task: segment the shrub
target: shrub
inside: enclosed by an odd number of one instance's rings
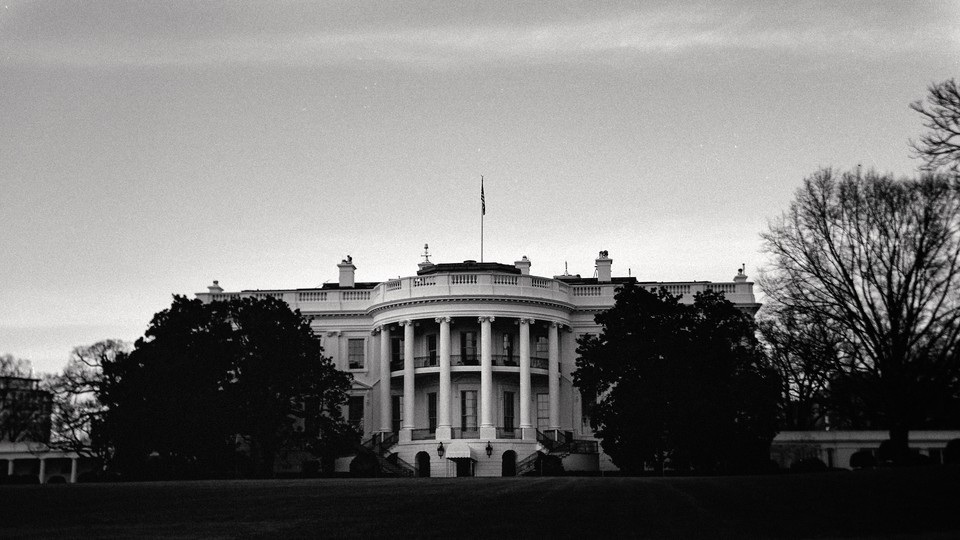
[[[790,468],[791,472],[800,473],[810,473],[827,471],[828,469],[827,465],[821,460],[817,458],[805,458],[793,463]]]
[[[953,439],[947,443],[943,453],[944,464],[960,464],[960,439]]]
[[[851,468],[856,469],[872,468],[876,466],[876,459],[871,451],[861,450],[854,453],[850,458],[850,462],[849,464]]]

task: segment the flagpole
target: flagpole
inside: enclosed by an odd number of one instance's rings
[[[483,249],[483,238],[484,234],[483,229],[484,225],[485,205],[485,199],[483,185],[483,177],[481,174],[481,247],[481,252],[480,263],[484,262]]]

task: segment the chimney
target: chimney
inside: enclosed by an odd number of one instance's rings
[[[342,262],[338,264],[339,272],[339,288],[352,288],[355,284],[355,273],[356,267],[352,262],[352,258],[349,254]]]
[[[733,278],[734,282],[739,283],[745,283],[747,280],[747,276],[745,273],[745,263],[738,270],[737,275]]]
[[[608,255],[608,251],[604,250],[599,252],[599,255],[595,262],[596,264],[597,277],[599,283],[606,283],[611,282],[611,276],[612,260]]]
[[[515,267],[520,269],[522,275],[530,275],[530,268],[532,264],[524,254],[521,260],[515,262]]]
[[[210,294],[215,294],[224,292],[223,291],[223,290],[219,285],[219,284],[218,280],[214,280],[212,285],[207,287]]]

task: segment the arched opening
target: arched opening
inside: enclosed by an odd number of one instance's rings
[[[502,476],[506,477],[511,476],[516,476],[516,460],[517,454],[512,450],[506,450],[502,456]]]
[[[430,477],[430,456],[426,451],[418,452],[415,457],[417,476],[420,477]]]

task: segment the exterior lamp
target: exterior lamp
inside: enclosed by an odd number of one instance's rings
[[[488,440],[488,442],[485,449],[487,457],[491,457],[493,452],[493,448],[490,442]]]
[[[442,441],[438,444],[437,449],[437,453],[440,458],[442,458],[445,452],[444,446]]]

